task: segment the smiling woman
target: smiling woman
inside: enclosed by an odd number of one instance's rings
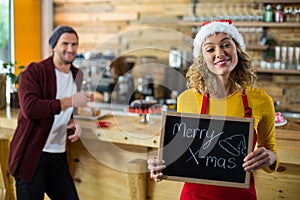
[[[222,33],[218,33],[213,37],[208,37],[204,43],[202,48],[203,50],[204,60],[207,64],[209,70],[217,75],[226,79],[229,77],[230,72],[234,69],[237,64],[237,60],[236,46],[233,39],[232,39],[226,34]]]
[[[249,148],[245,157],[237,164],[241,169],[239,173],[246,172],[252,173],[259,169],[263,169],[268,173],[275,171],[278,167],[279,163],[276,152],[275,127],[274,119],[275,117],[273,101],[269,95],[260,88],[254,87],[256,77],[251,59],[245,50],[244,40],[236,27],[234,27],[231,20],[217,20],[203,23],[194,40],[194,50],[193,52],[194,60],[186,75],[188,84],[191,87],[179,95],[177,99],[177,111],[180,113],[188,113],[212,115],[238,117],[242,119],[250,118],[255,119],[255,124],[248,126],[253,128],[253,146],[258,145],[256,149]],[[253,176],[251,174],[249,188],[241,188],[217,186],[207,183],[202,184],[186,182],[183,187],[180,200],[199,199],[247,199],[255,200],[257,199]],[[164,169],[168,169],[168,163],[161,159],[154,158],[148,160],[148,168],[150,171],[150,177],[157,181],[162,180],[164,173]],[[239,155],[240,151],[225,140],[224,142],[218,143],[226,152],[230,152],[230,155]],[[231,158],[226,165],[222,165],[226,153],[216,157],[215,163],[222,167],[234,168],[235,164]],[[231,131],[236,134],[231,137],[241,141],[238,133],[240,133],[237,127],[231,127]],[[199,175],[200,170],[193,173]],[[238,142],[239,145],[243,143]]]

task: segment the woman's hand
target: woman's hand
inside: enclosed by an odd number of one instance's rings
[[[163,173],[160,171],[164,169],[165,169],[166,166],[164,165],[165,161],[163,160],[157,159],[155,156],[153,159],[149,159],[147,162],[148,166],[148,168],[150,171],[150,177],[155,180],[154,181],[158,182],[162,180],[161,177],[162,179]]]
[[[271,165],[275,163],[276,159],[276,155],[273,151],[269,150],[268,151],[265,147],[261,147],[257,149],[249,154],[245,157],[243,166],[245,171],[253,172],[257,170]]]
[[[80,124],[74,120],[73,120],[68,124],[67,129],[73,129],[74,131],[74,133],[73,134],[68,136],[68,139],[72,142],[73,142],[77,141],[80,137],[82,132],[82,128]]]

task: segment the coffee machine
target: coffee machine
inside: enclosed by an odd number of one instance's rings
[[[96,91],[102,93],[104,97],[104,101],[105,103],[109,103],[111,100],[111,94],[114,89],[115,85],[114,80],[113,80],[110,72],[110,68],[111,67],[107,66],[105,71],[102,76],[98,82],[97,86],[96,87]]]

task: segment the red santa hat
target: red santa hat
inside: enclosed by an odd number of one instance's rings
[[[201,27],[194,40],[193,57],[196,58],[200,55],[201,51],[202,45],[206,39],[208,37],[216,33],[225,33],[232,37],[238,44],[242,49],[243,50],[245,50],[245,44],[242,36],[239,32],[236,27],[232,25],[232,21],[230,20],[217,20],[213,21],[210,21],[202,23]]]

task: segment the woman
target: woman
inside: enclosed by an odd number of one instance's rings
[[[194,63],[187,73],[187,81],[190,88],[182,93],[178,98],[177,111],[180,112],[241,117],[251,117],[255,119],[254,126],[255,134],[254,139],[257,145],[253,151],[245,157],[243,167],[245,171],[253,172],[259,169],[263,169],[267,172],[271,172],[277,169],[279,163],[276,152],[276,144],[274,132],[275,128],[275,115],[272,98],[261,89],[253,87],[256,79],[251,61],[249,57],[245,52],[245,45],[242,36],[232,24],[231,20],[216,20],[218,21],[204,22],[194,40],[194,51],[193,49]],[[251,173],[250,189],[245,189],[210,185],[189,183],[185,183],[181,193],[180,200],[207,199],[217,200],[220,199],[242,199],[240,200],[250,199],[257,200],[253,177]],[[161,181],[163,174],[161,171],[166,167],[163,160],[155,158],[148,160],[149,175],[156,181]]]

